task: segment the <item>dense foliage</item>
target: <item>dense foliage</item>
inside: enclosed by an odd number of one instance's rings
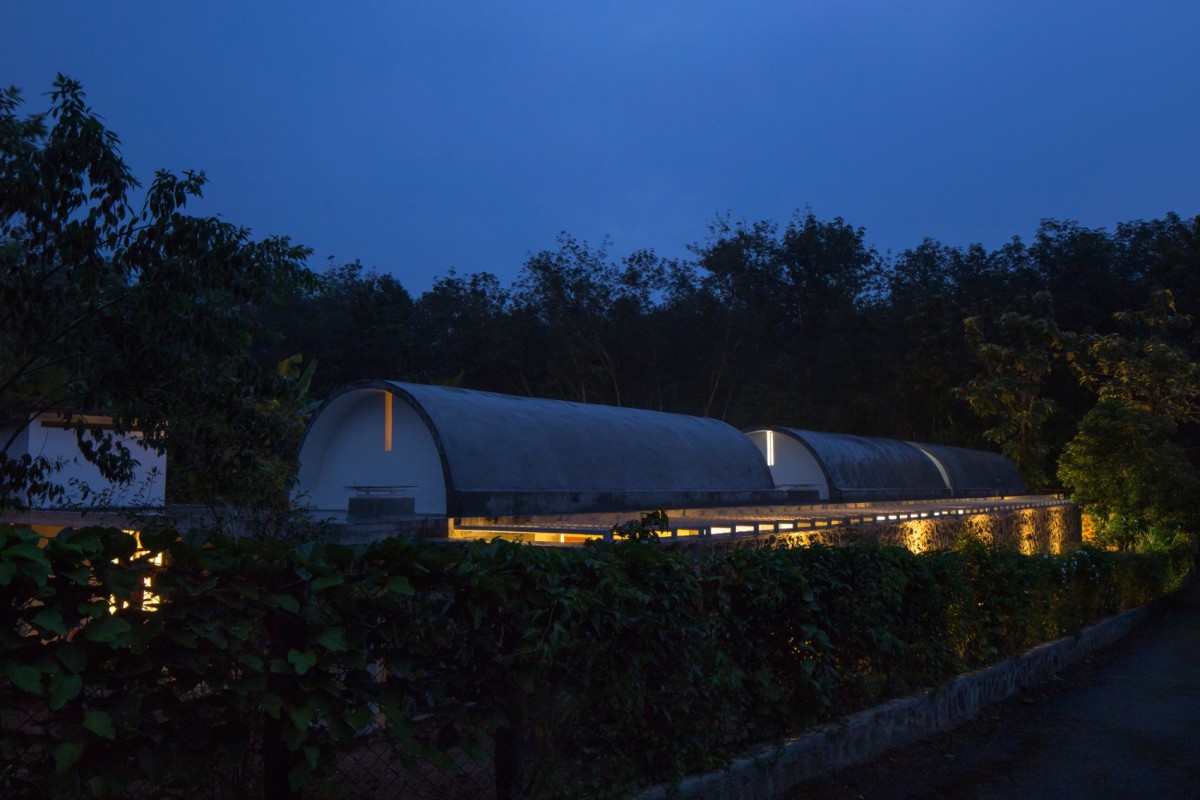
[[[112,433],[138,429],[152,448],[169,450],[171,493],[176,502],[232,502],[265,504],[285,498],[301,421],[294,415],[294,384],[254,358],[253,344],[266,336],[260,312],[314,285],[304,263],[307,251],[283,238],[253,239],[248,231],[220,219],[186,214],[186,203],[200,196],[206,178],[191,170],[180,176],[160,170],[144,193],[123,160],[117,138],[88,106],[79,84],[61,75],[53,86],[50,112],[19,116],[20,95],[14,88],[0,93],[0,430],[0,507],[55,499],[54,465],[43,456],[8,457],[5,453],[33,413],[58,412],[74,425],[81,450],[110,478],[128,478],[131,457]],[[82,414],[111,416],[114,429],[88,426]]]
[[[452,756],[492,757],[535,796],[596,795],[712,767],[747,746],[895,695],[918,690],[1084,626],[1104,615],[1153,600],[1178,583],[1191,561],[1190,549],[1135,555],[1085,549],[1060,557],[1025,557],[966,541],[958,550],[915,555],[903,549],[858,546],[692,552],[630,541],[567,550],[482,542],[460,547],[393,540],[355,550],[336,545],[211,537],[205,542],[181,540],[171,530],[145,531],[140,544],[120,530],[79,529],[42,541],[32,532],[0,527],[0,792],[6,797],[106,796],[138,785],[158,796],[244,795],[256,786],[275,799],[298,787],[356,794],[352,773],[335,777],[340,758],[383,738],[404,774],[454,769]]]

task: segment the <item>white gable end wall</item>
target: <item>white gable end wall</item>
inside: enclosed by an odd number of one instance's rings
[[[394,489],[414,498],[416,514],[445,515],[446,492],[441,460],[434,439],[423,419],[403,400],[379,389],[362,389],[341,395],[323,409],[307,434],[302,453],[299,484],[306,492],[297,499],[320,513],[345,514],[352,496],[371,488]]]
[[[829,500],[829,489],[828,482],[819,464],[811,452],[792,436],[769,430],[757,430],[745,434],[757,447],[766,459],[776,489],[800,488],[805,489],[816,489],[819,493],[818,500]]]
[[[133,459],[138,462],[132,481],[126,485],[115,484],[102,476],[98,468],[83,457],[73,428],[64,427],[57,415],[37,415],[17,436],[9,451],[10,458],[26,454],[33,458],[44,457],[49,463],[61,465],[51,479],[65,490],[63,496],[55,501],[54,506],[155,507],[164,505],[166,461],[165,456],[143,446],[141,435],[135,431],[114,437],[128,449]],[[13,432],[10,427],[0,433],[0,447]]]

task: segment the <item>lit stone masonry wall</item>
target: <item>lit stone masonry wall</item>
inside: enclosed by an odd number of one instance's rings
[[[915,552],[950,548],[961,536],[971,536],[1005,549],[1017,550],[1025,554],[1058,553],[1072,550],[1083,544],[1080,508],[1072,503],[1054,506],[891,522],[880,522],[862,525],[846,525],[800,531],[766,537],[729,541],[731,546],[775,546],[782,543],[845,545],[868,541],[905,547]]]

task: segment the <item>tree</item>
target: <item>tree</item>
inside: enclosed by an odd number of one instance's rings
[[[1115,238],[1104,229],[1087,229],[1071,221],[1043,220],[1029,251],[1036,265],[1044,289],[1056,297],[1056,318],[1065,330],[1085,332],[1098,326],[1102,329],[1110,322],[1113,313],[1133,300],[1140,303],[1144,297],[1140,281],[1142,265],[1122,261]]]
[[[1058,478],[1072,489],[1072,499],[1084,508],[1094,521],[1098,541],[1117,545],[1121,549],[1136,549],[1149,538],[1169,539],[1178,531],[1186,530],[1194,517],[1200,482],[1182,447],[1170,439],[1176,428],[1169,420],[1111,397],[1099,401],[1080,422],[1076,436],[1066,445],[1058,464]]]
[[[1047,469],[1050,448],[1045,439],[1044,426],[1058,405],[1042,391],[1044,382],[1051,372],[1056,350],[1061,346],[1061,336],[1052,314],[1049,294],[1040,293],[1033,298],[1029,313],[1005,312],[991,327],[979,316],[964,320],[966,335],[981,365],[980,373],[963,385],[959,393],[975,413],[992,426],[984,431],[985,437],[1001,446],[1002,450],[1018,467],[1027,485],[1038,490],[1047,485],[1049,476]]]
[[[411,379],[416,368],[413,355],[414,303],[409,293],[393,275],[366,268],[357,261],[329,268],[321,277],[318,286],[268,314],[269,323],[290,352],[303,354],[310,363],[320,363],[315,375],[314,390],[319,396],[352,381],[370,378]],[[278,347],[275,341],[264,341],[260,346],[260,361],[265,368],[278,360]]]
[[[863,397],[872,369],[862,369],[862,359],[870,355],[866,308],[882,292],[878,255],[864,244],[864,229],[851,227],[840,218],[825,222],[808,211],[798,215],[781,231],[774,223],[734,224],[719,219],[710,226],[710,241],[694,249],[703,274],[699,285],[712,299],[716,313],[703,321],[720,334],[709,405],[716,415],[739,422],[770,418],[825,428],[857,426],[860,415],[857,401]]]
[[[521,370],[509,308],[509,293],[501,287],[499,279],[491,273],[476,273],[462,277],[451,270],[417,300],[414,310],[414,342],[420,351],[414,358],[417,374],[422,381],[445,385],[464,386],[495,391],[522,392],[512,377]]]
[[[1138,409],[1176,424],[1196,422],[1200,417],[1197,401],[1200,397],[1200,366],[1193,361],[1185,347],[1171,341],[1185,336],[1191,326],[1191,318],[1177,312],[1173,296],[1169,289],[1153,292],[1146,308],[1140,311],[1123,311],[1113,315],[1117,324],[1128,332],[1077,336],[1073,367],[1082,385],[1095,391],[1101,401],[1112,400],[1127,407]]]
[[[1081,385],[1095,392],[1097,403],[1081,420],[1074,437],[1065,447],[1058,466],[1058,477],[1096,522],[1098,538],[1128,550],[1164,532],[1184,529],[1195,509],[1200,479],[1176,437],[1179,425],[1197,422],[1200,393],[1200,368],[1182,345],[1171,342],[1187,334],[1191,319],[1177,312],[1170,291],[1153,292],[1145,309],[1114,314],[1115,323],[1126,332],[1074,336],[1072,342],[1072,367]]]
[[[535,382],[545,387],[544,394],[585,402],[603,402],[619,405],[628,404],[627,389],[635,385],[647,348],[653,346],[639,330],[652,311],[654,293],[664,287],[666,271],[663,262],[650,251],[635,252],[618,263],[609,258],[606,240],[596,249],[564,233],[559,236],[558,248],[533,254],[523,265],[513,293],[513,312],[522,324],[537,356],[528,363],[544,367]]]
[[[1117,226],[1117,234],[1121,242],[1125,260],[1131,263],[1141,265],[1145,283],[1152,290],[1170,289],[1182,313],[1194,316],[1200,312],[1200,216],[1184,219],[1173,213],[1169,213],[1161,220],[1131,222]]]
[[[23,415],[53,411],[73,422],[82,451],[112,480],[127,478],[131,454],[114,444],[114,434],[140,429],[150,447],[168,451],[174,499],[198,502],[270,502],[285,498],[296,439],[301,426],[291,402],[294,382],[258,365],[252,347],[264,334],[260,313],[314,284],[304,262],[308,251],[284,238],[252,239],[249,231],[217,219],[185,214],[187,201],[200,197],[206,178],[202,172],[157,173],[138,210],[131,199],[139,185],[120,155],[118,139],[86,104],[80,83],[60,75],[54,83],[49,112],[19,118],[20,93],[12,88],[0,95],[0,412]],[[53,495],[53,465],[44,461],[20,462],[0,454],[0,505]],[[114,431],[90,430],[79,415],[89,412],[112,416]]]

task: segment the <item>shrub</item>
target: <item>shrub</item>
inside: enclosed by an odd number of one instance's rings
[[[715,766],[747,746],[952,677],[1082,628],[1104,615],[1152,601],[1178,585],[1195,560],[1188,542],[1154,553],[1118,553],[1085,548],[1063,556],[1023,556],[967,540],[954,550],[916,555],[900,548],[867,545],[693,552],[632,539],[571,549],[538,548],[499,541],[458,545],[391,540],[356,549],[321,543],[181,537],[171,530],[143,531],[141,543],[122,531],[85,527],[46,540],[29,531],[0,526],[0,704],[0,792],[5,796],[98,797],[148,785],[161,795],[198,796],[205,791],[288,793],[338,792],[338,758],[369,737],[385,737],[388,750],[410,769],[451,769],[462,753],[496,762],[496,781],[537,797],[612,794]]]

